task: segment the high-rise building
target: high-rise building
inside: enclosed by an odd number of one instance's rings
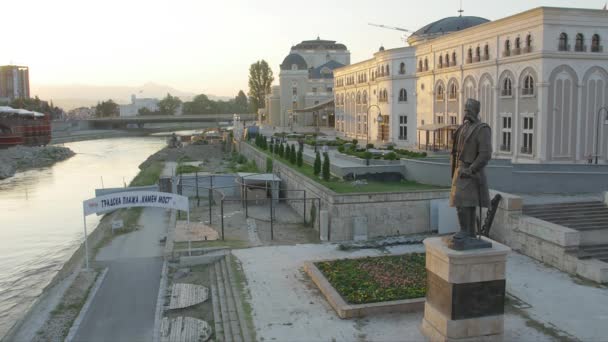
[[[7,65],[5,66],[0,66],[0,99],[8,100],[12,100],[16,98],[30,98],[29,77],[29,69],[27,66]]]

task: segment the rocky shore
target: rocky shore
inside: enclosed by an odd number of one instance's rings
[[[51,166],[55,163],[72,157],[75,153],[67,147],[55,146],[36,147],[20,146],[16,146],[8,149],[0,150],[0,180],[13,176],[16,172],[34,168]]]

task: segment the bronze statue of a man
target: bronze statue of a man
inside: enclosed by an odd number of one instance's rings
[[[463,123],[455,132],[453,136],[453,145],[451,153],[452,171],[452,182],[450,198],[450,206],[456,207],[460,229],[449,241],[449,247],[457,250],[490,247],[490,243],[476,238],[476,208],[489,207],[490,203],[488,186],[484,169],[491,158],[492,149],[491,142],[491,128],[485,123],[481,122],[479,115],[480,103],[473,99],[468,99],[465,105]]]

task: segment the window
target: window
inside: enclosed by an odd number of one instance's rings
[[[523,117],[523,144],[521,148],[521,153],[528,154],[532,154],[533,148],[533,129],[534,131],[533,122],[533,117]]]
[[[561,51],[567,51],[569,50],[568,43],[568,36],[566,33],[562,32],[559,37],[559,41],[558,50]]]
[[[326,92],[330,93],[334,90],[333,89],[332,87],[326,87]]]
[[[386,68],[386,76],[389,76],[390,74],[389,69],[389,65],[387,65]]]
[[[515,40],[515,49],[520,49],[521,47],[521,41],[520,37],[517,37]]]
[[[575,50],[575,51],[580,52],[582,52],[586,50],[584,44],[584,38],[583,34],[579,33],[576,35]]]
[[[522,95],[534,95],[534,80],[532,76],[531,75],[527,75],[524,80],[524,85],[522,91]]]
[[[442,85],[439,85],[437,88],[436,96],[436,100],[441,101],[445,100],[444,99],[444,89]]]
[[[600,37],[598,34],[594,34],[592,37],[591,53],[592,52],[601,52],[600,41]]]
[[[318,88],[314,87],[312,89],[313,94],[316,94],[317,93],[317,89]]]
[[[399,96],[399,102],[406,102],[407,100],[407,91],[404,89],[400,89]]]
[[[504,151],[507,152],[511,151],[511,119],[510,115],[506,115],[502,117],[502,128],[501,126],[502,139],[500,149],[500,151]]]
[[[368,100],[367,99],[367,91],[363,91],[362,100],[363,104],[367,104]]]
[[[487,43],[484,47],[484,58],[485,60],[489,60],[489,46]]]
[[[424,63],[424,70],[427,71],[429,70],[428,59],[429,58],[425,58]]]
[[[445,57],[445,63],[446,65],[444,66],[449,67],[450,65],[449,54],[446,54]]]
[[[381,66],[381,70],[380,75],[383,76],[385,75],[385,71],[384,66],[385,65]]]
[[[292,87],[292,95],[296,96],[297,94],[297,87]]]
[[[400,64],[399,73],[400,74],[405,74],[405,63],[401,62]]]
[[[452,55],[452,65],[454,65],[454,67],[457,63],[456,52],[453,52]]]
[[[452,125],[456,125],[457,123],[457,117],[454,115],[450,115],[450,124]]]
[[[359,92],[357,92],[356,99],[356,104],[361,104],[361,93]]]
[[[528,34],[526,37],[526,52],[531,52],[532,48],[531,43],[532,45],[532,38],[531,34]]]
[[[510,56],[511,52],[511,45],[510,40],[507,39],[505,42],[504,52],[504,56],[506,57]]]
[[[501,91],[501,96],[512,96],[512,83],[510,78],[508,77],[504,78],[503,87]]]
[[[443,57],[441,56],[439,56],[439,60],[438,65],[439,63],[439,68],[442,68],[443,66]]]
[[[457,87],[455,83],[452,83],[450,87],[449,96],[449,100],[456,100],[457,98]]]
[[[479,62],[481,59],[481,49],[478,45],[476,48],[475,55],[475,61]]]
[[[444,122],[444,118],[443,114],[440,114],[436,116],[436,123],[439,124],[443,124]]]
[[[399,118],[399,140],[407,140],[407,116],[403,115],[402,114]]]
[[[419,72],[423,71],[423,61],[421,60],[419,60],[419,67],[418,71],[421,71]]]
[[[467,63],[472,63],[472,59],[473,55],[472,48],[469,48],[467,54]]]

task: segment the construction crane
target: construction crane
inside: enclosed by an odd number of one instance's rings
[[[370,23],[368,23],[368,25],[378,27],[395,30],[411,33],[414,33],[414,31],[398,27],[389,26],[385,25]]]

